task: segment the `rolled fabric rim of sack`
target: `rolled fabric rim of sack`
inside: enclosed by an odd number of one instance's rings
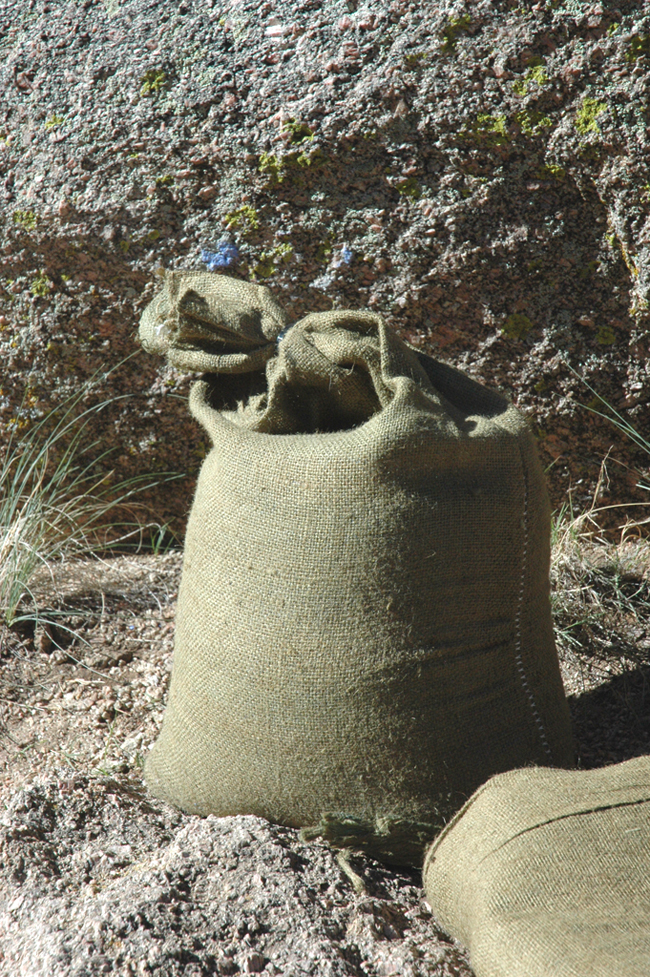
[[[150,790],[188,812],[220,815],[255,814],[399,864],[421,864],[425,847],[476,788],[494,773],[531,763],[567,766],[574,762],[570,723],[552,632],[549,596],[550,517],[547,494],[533,438],[523,417],[504,397],[405,345],[373,312],[337,311],[308,315],[285,332],[283,314],[275,312],[257,332],[262,349],[274,329],[278,344],[262,370],[254,354],[247,373],[219,374],[219,350],[225,345],[219,303],[229,314],[228,356],[237,349],[234,322],[250,319],[248,288],[254,288],[258,310],[272,307],[265,290],[210,273],[187,273],[193,292],[208,291],[216,341],[202,334],[200,354],[213,356],[208,374],[192,388],[189,407],[214,444],[200,471],[186,535],[170,691],[160,735],[146,761],[145,775]],[[143,340],[151,344],[160,317],[173,322],[184,273],[176,272],[162,299],[156,297],[142,317]],[[185,363],[194,362],[191,342],[184,342]]]
[[[608,767],[586,771],[527,768],[504,773],[491,778],[471,798],[431,846],[426,857],[423,872],[426,896],[442,928],[469,948],[471,965],[478,977],[647,977],[650,972],[650,756],[642,756]]]

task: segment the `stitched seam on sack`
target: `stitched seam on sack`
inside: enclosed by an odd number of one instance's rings
[[[581,817],[605,811],[637,806],[650,803],[650,797],[646,797],[635,800],[624,801],[608,804],[599,805],[583,810],[569,812],[530,826],[523,829],[512,836],[482,858],[481,863],[497,853],[512,842],[526,834],[570,818]]]
[[[528,484],[523,455],[519,448],[522,467],[523,491],[523,536],[522,567],[515,622],[515,662],[522,688],[528,700],[532,715],[538,731],[543,748],[550,760],[553,761],[553,756],[542,720],[537,708],[533,692],[529,684],[523,662],[522,647],[522,617],[525,589],[525,580],[528,562],[529,539],[528,534]]]

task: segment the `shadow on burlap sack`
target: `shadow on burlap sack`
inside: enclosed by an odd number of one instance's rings
[[[189,407],[214,444],[202,467],[187,529],[170,692],[161,733],[145,765],[149,789],[188,812],[219,815],[254,814],[367,851],[390,862],[421,865],[425,846],[478,786],[494,773],[527,764],[572,765],[570,722],[553,639],[549,599],[549,509],[542,471],[526,420],[509,402],[458,372],[410,349],[373,313],[349,310],[309,315],[281,334],[274,357],[268,358],[268,340],[286,321],[265,289],[207,273],[187,273],[187,281],[198,296],[210,294],[210,319],[201,303],[201,355],[211,357],[210,373],[192,388]],[[186,272],[175,272],[143,316],[143,343],[177,357],[176,297],[183,293]],[[236,323],[254,315],[246,303],[274,311],[257,336],[267,362],[264,373],[250,331],[238,347]],[[250,374],[219,375],[221,357],[249,356]],[[192,353],[192,328],[186,326],[184,355]]]
[[[650,757],[644,756],[614,766],[588,771],[522,769],[498,775],[478,790],[429,850],[423,872],[427,897],[440,924],[470,950],[470,962],[478,977],[647,977],[650,973]]]

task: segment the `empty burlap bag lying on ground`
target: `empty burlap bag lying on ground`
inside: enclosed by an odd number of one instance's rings
[[[479,789],[430,849],[423,869],[427,898],[442,926],[470,949],[470,962],[478,977],[648,977],[650,973],[650,756],[590,772],[524,768],[497,776]]]
[[[250,813],[293,826],[308,826],[339,843],[365,847],[389,861],[421,863],[425,846],[467,797],[493,773],[528,763],[572,763],[570,724],[554,646],[549,605],[549,510],[533,439],[521,414],[504,400],[453,369],[412,351],[375,315],[363,311],[311,314],[285,332],[264,372],[248,382],[260,392],[242,399],[239,377],[213,375],[193,385],[189,407],[215,445],[202,466],[187,530],[171,686],[161,734],[145,766],[149,789],[189,812],[224,815]],[[246,302],[246,293],[225,277],[210,276],[212,294]],[[143,320],[151,328],[152,305]]]

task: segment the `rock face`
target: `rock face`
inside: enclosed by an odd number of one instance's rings
[[[647,429],[650,262],[650,147],[648,136],[650,13],[642,0],[622,0],[615,9],[571,0],[524,5],[508,2],[422,4],[405,0],[390,3],[187,0],[94,0],[65,4],[0,2],[0,206],[1,210],[0,351],[3,367],[0,425],[3,434],[28,425],[98,370],[106,372],[134,350],[135,327],[161,267],[207,267],[268,284],[292,317],[335,306],[368,307],[385,315],[404,338],[508,392],[533,417],[558,501],[574,483],[578,498],[589,495],[609,446],[620,461],[636,459],[610,424],[578,407],[576,402],[598,404],[571,367],[639,429]],[[124,473],[171,470],[194,474],[205,449],[183,403],[187,379],[140,353],[103,379],[89,399],[128,395],[104,409],[88,432],[115,450],[98,468]],[[183,522],[192,481],[152,495],[159,517]],[[619,465],[612,472],[611,497],[633,502],[636,478]]]
[[[0,822],[0,958],[3,972],[18,977],[75,977],[104,974],[191,977],[245,973],[358,977],[472,977],[464,954],[436,928],[417,879],[360,859],[342,862],[327,847],[302,845],[295,832],[253,817],[207,818],[188,817],[150,803],[121,783],[76,775],[70,779],[44,779],[13,795]]]

